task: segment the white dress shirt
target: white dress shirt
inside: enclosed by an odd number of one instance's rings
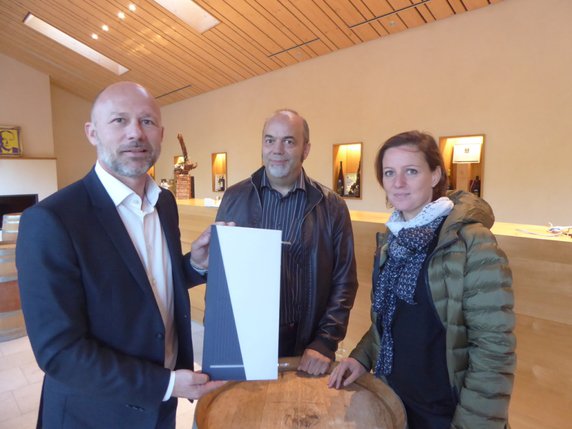
[[[143,200],[130,188],[103,169],[97,161],[95,168],[95,172],[113,201],[143,264],[165,327],[165,368],[174,369],[176,363],[178,347],[178,342],[174,320],[173,282],[171,260],[166,241],[155,206],[161,191],[158,185],[148,176]],[[171,378],[163,401],[170,399],[174,384],[174,372],[171,372]]]

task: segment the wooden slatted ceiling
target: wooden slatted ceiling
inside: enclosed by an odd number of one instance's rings
[[[49,75],[55,84],[89,101],[105,86],[113,82],[126,79],[139,82],[149,88],[162,105],[168,104],[347,47],[497,3],[502,0],[195,0],[222,23],[201,35],[152,0],[131,0],[138,7],[134,13],[128,10],[129,0],[0,0],[0,12],[3,24],[0,28],[0,52]],[[27,13],[31,13],[131,70],[120,77],[61,46],[24,25],[23,21]],[[118,11],[125,11],[126,19],[121,21],[117,16]],[[101,31],[101,24],[108,24],[110,32]],[[98,41],[91,38],[92,32],[99,35]]]

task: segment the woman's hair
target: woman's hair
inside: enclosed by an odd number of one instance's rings
[[[433,201],[445,195],[448,188],[448,178],[446,172],[442,155],[435,140],[431,135],[417,131],[410,131],[401,133],[389,138],[382,146],[379,151],[376,158],[375,165],[377,179],[383,189],[383,160],[385,153],[388,149],[407,145],[412,146],[424,154],[425,159],[428,164],[431,171],[435,171],[438,166],[441,170],[441,176],[439,182],[433,187]]]

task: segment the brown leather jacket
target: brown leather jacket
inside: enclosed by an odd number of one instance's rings
[[[304,271],[304,282],[310,285],[306,303],[308,309],[299,325],[297,342],[295,348],[296,354],[301,355],[305,348],[311,348],[333,359],[338,343],[345,337],[350,311],[353,305],[358,285],[354,252],[353,235],[349,213],[345,202],[331,190],[305,176],[307,197],[301,233],[305,264]],[[260,227],[262,212],[260,188],[264,166],[250,177],[230,187],[226,190],[216,217],[216,221],[234,221],[238,226],[249,227]]]

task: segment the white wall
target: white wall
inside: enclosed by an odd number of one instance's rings
[[[182,132],[193,160],[200,165],[195,171],[197,197],[211,196],[210,153],[221,151],[228,152],[228,183],[232,184],[245,177],[260,165],[260,134],[264,119],[277,108],[288,107],[296,109],[308,119],[311,131],[312,151],[305,164],[308,174],[327,185],[331,184],[332,144],[359,141],[364,142],[363,197],[362,201],[348,201],[348,206],[354,210],[386,211],[384,195],[376,181],[373,166],[375,154],[382,142],[395,133],[411,129],[430,131],[435,137],[485,133],[486,140],[484,196],[492,205],[499,221],[538,224],[572,222],[572,201],[570,197],[572,146],[569,142],[572,112],[572,28],[569,24],[572,2],[568,0],[544,0],[540,8],[538,0],[506,0],[495,5],[340,51],[177,103],[163,108],[166,135],[162,157],[157,166],[157,178],[172,177],[172,156],[181,152],[175,134]]]
[[[13,125],[21,127],[21,132],[23,155],[27,157],[54,157],[54,150],[50,96],[49,76],[39,72],[32,68],[16,61],[6,55],[0,54],[0,125]]]
[[[56,159],[34,159],[16,158],[10,159],[0,158],[0,196],[6,195],[29,194],[37,194],[39,201],[53,193],[58,189],[56,175]]]
[[[54,146],[52,128],[52,115],[50,97],[50,85],[48,76],[37,71],[4,55],[0,54],[0,117],[1,125],[21,126],[22,158],[0,158],[0,195],[29,194],[38,194],[40,200],[44,198],[57,190],[56,167],[56,159],[26,159],[30,158],[54,158]]]
[[[84,123],[90,119],[91,103],[52,84],[51,88],[55,151],[58,161],[58,187],[61,188],[78,180],[84,176],[94,164],[97,158],[95,149],[88,141],[84,132]]]

